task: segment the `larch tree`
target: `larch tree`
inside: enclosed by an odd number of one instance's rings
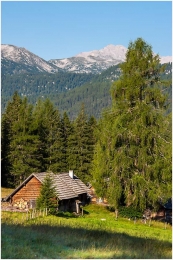
[[[116,208],[121,204],[138,208],[142,210],[149,206],[155,207],[159,199],[167,199],[171,194],[171,136],[170,119],[165,114],[166,97],[162,92],[159,86],[163,84],[160,80],[159,61],[159,56],[153,54],[151,46],[146,43],[142,38],[138,38],[135,42],[130,42],[126,56],[126,60],[121,66],[122,74],[119,80],[113,83],[111,91],[112,97],[112,107],[104,113],[100,121],[98,137],[93,163],[93,184],[96,185],[96,191],[101,195],[107,197],[110,203]]]

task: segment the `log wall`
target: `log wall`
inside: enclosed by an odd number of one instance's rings
[[[40,193],[41,183],[39,182],[37,178],[33,177],[29,182],[24,185],[18,192],[16,192],[12,198],[12,204],[14,207],[26,209],[30,207],[30,201],[32,200],[36,200]]]

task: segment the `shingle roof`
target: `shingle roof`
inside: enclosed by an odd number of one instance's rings
[[[53,184],[57,193],[57,195],[60,200],[73,198],[78,197],[78,195],[86,193],[89,193],[89,189],[75,174],[73,178],[72,179],[69,175],[69,173],[61,173],[59,174],[49,173],[53,181]],[[44,179],[48,173],[44,173],[46,172],[42,173],[34,173],[34,176],[43,183]]]
[[[74,198],[78,197],[78,195],[86,193],[89,193],[89,189],[75,174],[72,179],[69,175],[69,173],[62,173],[58,174],[43,172],[39,173],[33,173],[20,185],[7,197],[6,196],[6,200],[12,196],[27,182],[34,176],[42,183],[47,175],[49,174],[51,178],[53,181],[53,185],[57,194],[57,196],[60,200]]]

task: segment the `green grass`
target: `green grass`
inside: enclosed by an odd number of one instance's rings
[[[1,186],[1,198],[3,198],[7,196],[11,193],[12,193],[14,189],[8,188],[2,188]]]
[[[61,214],[61,216],[54,216],[40,217],[26,221],[26,213],[2,212],[1,219],[1,235],[1,259],[7,259],[11,258],[16,259],[46,259],[59,258],[63,259],[70,258],[72,259],[77,258],[83,259],[92,258],[104,259],[102,258],[141,259],[161,259],[172,258],[171,250],[172,248],[172,229],[170,225],[166,226],[162,223],[152,221],[150,226],[144,224],[139,220],[135,223],[126,219],[121,218],[115,219],[114,213],[108,211],[106,208],[95,205],[90,205],[84,208],[85,216],[76,218],[69,214]]]

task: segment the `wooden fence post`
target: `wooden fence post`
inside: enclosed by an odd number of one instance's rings
[[[151,226],[151,217],[149,221],[149,226]]]
[[[118,218],[118,209],[115,209],[116,221]]]

